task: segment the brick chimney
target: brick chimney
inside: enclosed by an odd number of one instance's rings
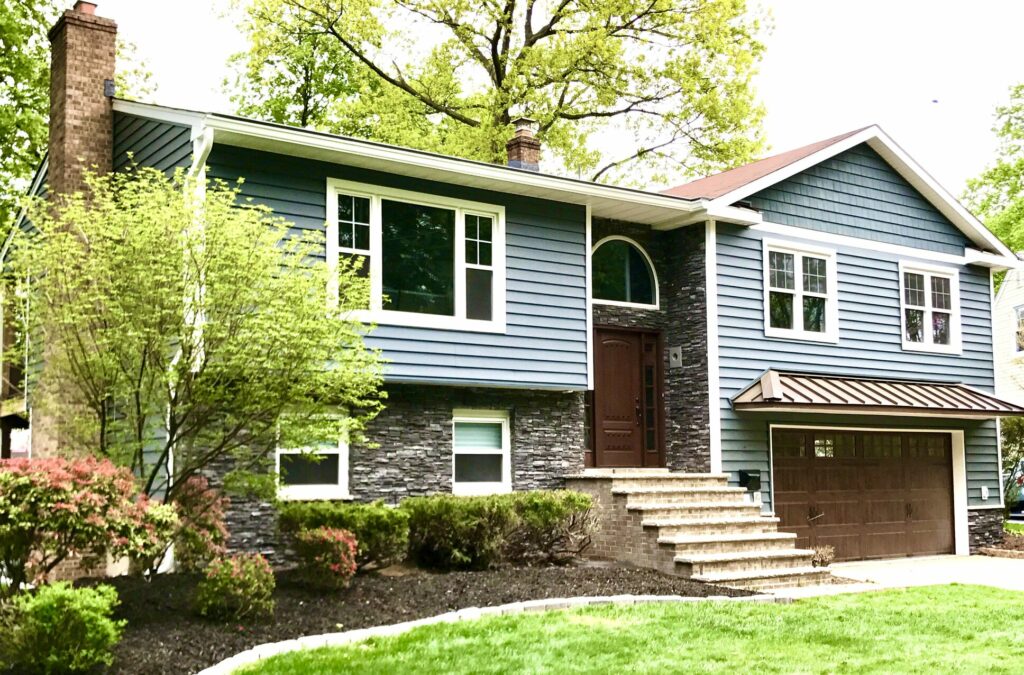
[[[539,171],[539,166],[541,151],[541,143],[535,136],[536,121],[525,117],[521,117],[513,121],[515,131],[513,136],[506,145],[508,166],[533,171]]]
[[[115,64],[116,22],[95,15],[96,4],[79,0],[71,10],[66,10],[47,34],[51,43],[50,109],[47,184],[50,199],[82,190],[85,168],[104,174],[112,169],[113,129],[112,93]],[[55,381],[45,366],[48,351],[43,345],[43,369],[31,395],[31,457],[49,457],[61,453],[66,444],[61,437],[61,417],[74,415],[74,405],[67,400],[60,383]]]
[[[71,10],[66,10],[48,33],[51,44],[50,117],[48,188],[51,194],[72,193],[82,188],[83,169],[90,168],[100,173],[110,171],[112,163],[113,119],[111,98],[115,66],[115,49],[117,26],[115,22],[95,15],[96,4],[79,0]]]

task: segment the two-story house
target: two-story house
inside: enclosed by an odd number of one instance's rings
[[[661,549],[694,576],[719,564],[717,581],[739,578],[753,557],[805,569],[809,546],[833,545],[840,559],[966,552],[1001,535],[998,418],[1024,410],[993,396],[992,272],[1017,265],[1013,254],[878,127],[868,127],[662,192],[634,190],[539,173],[539,144],[524,121],[509,142],[510,166],[491,165],[246,119],[105,98],[113,61],[94,56],[113,49],[113,25],[81,1],[57,25],[50,153],[35,182],[36,190],[67,191],[70,164],[119,169],[130,160],[167,169],[183,166],[211,178],[244,179],[243,192],[301,228],[326,229],[326,259],[361,258],[372,289],[370,342],[386,357],[387,407],[367,431],[375,447],[340,444],[316,464],[281,448],[283,497],[382,500],[438,492],[469,494],[574,485],[602,496],[606,528],[596,536],[599,553],[646,563]],[[244,504],[234,524],[236,546],[267,548],[273,540],[273,521]],[[4,432],[45,417],[26,405],[5,407]],[[626,553],[615,508],[648,553]]]

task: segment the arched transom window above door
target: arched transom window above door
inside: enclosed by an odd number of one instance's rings
[[[656,275],[650,257],[637,243],[625,237],[611,236],[601,240],[594,246],[592,254],[592,296],[595,303],[656,308],[658,304],[658,288]]]

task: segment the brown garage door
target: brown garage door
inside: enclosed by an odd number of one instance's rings
[[[780,529],[798,534],[798,547],[834,546],[838,561],[954,552],[953,528],[951,443],[949,434],[787,429],[774,429],[772,435],[775,512],[781,519]]]

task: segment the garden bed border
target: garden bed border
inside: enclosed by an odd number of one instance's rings
[[[262,644],[239,653],[201,671],[198,675],[227,675],[242,667],[280,654],[307,649],[344,646],[372,638],[396,636],[422,626],[479,619],[487,616],[508,615],[528,612],[571,609],[597,605],[626,605],[660,603],[713,602],[729,601],[789,604],[793,599],[765,594],[739,597],[717,596],[700,597],[672,595],[626,595],[609,596],[586,596],[567,598],[554,598],[525,601],[496,606],[466,608],[426,618],[388,625],[308,636],[278,642]]]

